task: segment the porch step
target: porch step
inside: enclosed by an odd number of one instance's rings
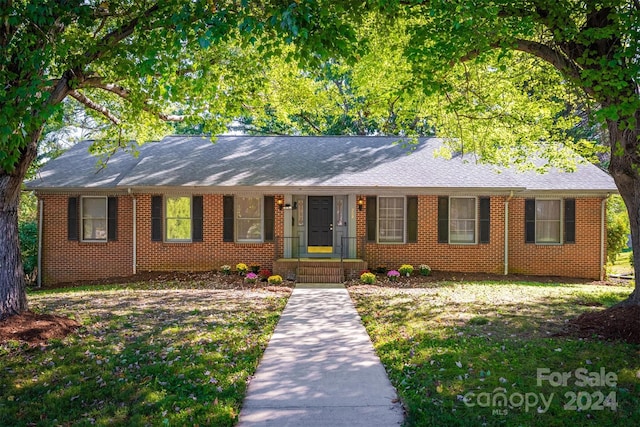
[[[298,269],[297,281],[300,283],[340,283],[344,282],[344,272],[341,267],[329,266],[313,266],[301,265]]]

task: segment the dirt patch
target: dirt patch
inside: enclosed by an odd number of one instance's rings
[[[19,315],[12,316],[0,321],[0,343],[14,340],[28,343],[30,345],[37,345],[42,344],[52,339],[61,339],[72,333],[81,326],[78,322],[72,319],[65,317],[46,314],[38,314],[31,312],[26,312]]]
[[[590,284],[605,285],[617,285],[612,281],[595,281],[590,279],[562,277],[556,276],[539,276],[512,274],[507,275],[484,273],[448,272],[434,271],[426,277],[415,273],[408,277],[402,276],[391,282],[384,273],[376,273],[377,278],[376,285],[381,286],[399,288],[406,288],[427,286],[441,282],[475,282],[488,281],[512,283],[517,282],[558,283]],[[344,284],[347,286],[358,286],[363,285],[357,276]]]
[[[135,275],[124,277],[113,277],[95,280],[89,280],[60,283],[44,287],[43,289],[51,289],[112,284],[139,283],[143,282],[150,283],[166,283],[170,282],[195,284],[199,284],[209,288],[224,289],[247,289],[258,288],[262,289],[271,287],[267,282],[258,281],[254,283],[247,283],[242,276],[235,274],[226,275],[213,271],[197,272],[193,272],[171,271],[173,272],[141,272]],[[279,286],[293,287],[295,283],[286,281]]]
[[[605,310],[585,313],[570,321],[565,335],[589,338],[596,336],[600,339],[622,341],[635,344],[640,344],[640,306],[623,306],[621,307],[613,307]]]

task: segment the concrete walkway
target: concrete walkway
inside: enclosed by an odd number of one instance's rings
[[[281,317],[248,390],[239,418],[239,427],[268,426],[351,426],[399,426],[403,421],[403,411],[396,398],[396,394],[377,355],[346,290],[343,285],[312,285],[298,284],[294,290]]]

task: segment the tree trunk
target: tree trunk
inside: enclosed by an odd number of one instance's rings
[[[25,287],[25,279],[21,257],[18,228],[18,213],[20,200],[21,186],[28,168],[35,158],[37,153],[37,144],[42,132],[42,127],[30,135],[29,143],[23,151],[16,168],[10,174],[0,168],[0,235],[3,239],[0,245],[0,319],[25,312],[28,308]]]
[[[0,213],[0,235],[4,236],[2,245],[0,245],[0,319],[23,312],[27,310],[27,303],[25,289],[25,284],[23,268],[19,243],[18,224],[18,200],[9,204],[4,206]],[[0,178],[0,194],[5,194],[7,185],[12,185],[12,181],[11,177],[4,176]]]
[[[640,155],[638,151],[640,147],[640,133],[638,129],[640,122],[640,111],[635,113],[635,120],[629,122],[637,124],[631,129],[621,129],[617,122],[609,121],[608,125],[611,147],[611,161],[609,169],[627,208],[630,223],[635,279],[635,289],[627,299],[618,304],[618,306],[640,305],[640,212]]]

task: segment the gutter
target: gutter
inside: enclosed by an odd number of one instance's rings
[[[509,202],[513,197],[514,193],[512,190],[510,194],[505,200],[504,209],[505,220],[504,229],[504,275],[508,275],[509,267]]]

